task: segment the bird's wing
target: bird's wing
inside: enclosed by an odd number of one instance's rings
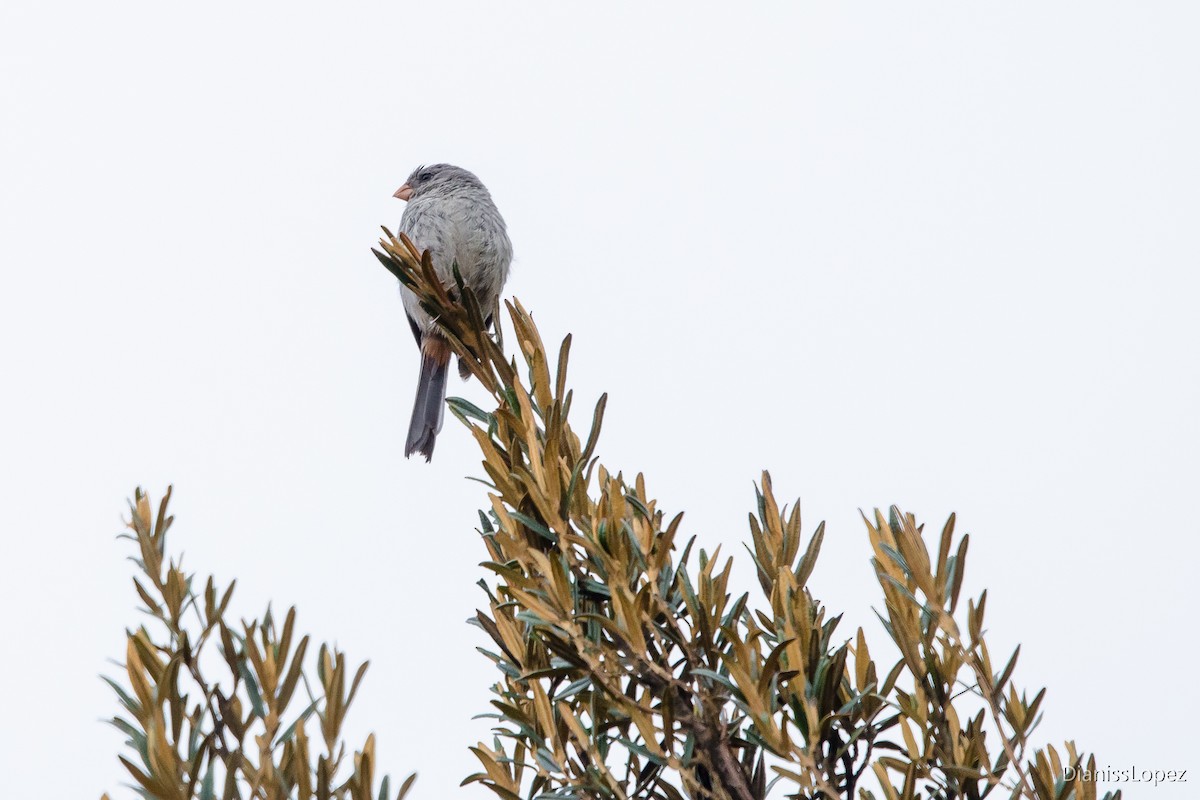
[[[418,346],[420,346],[422,342],[422,335],[421,330],[417,323],[413,318],[413,317],[406,312],[406,317]]]

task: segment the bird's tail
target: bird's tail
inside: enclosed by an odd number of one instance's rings
[[[427,334],[422,340],[420,374],[414,407],[405,449],[405,456],[409,457],[415,452],[425,455],[427,461],[431,460],[437,434],[442,426],[447,377],[451,354],[449,345],[443,337]]]

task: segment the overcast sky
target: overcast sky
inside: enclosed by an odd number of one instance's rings
[[[414,798],[485,795],[456,785],[477,766],[466,747],[486,737],[491,664],[473,651],[483,634],[462,623],[481,602],[476,509],[486,504],[475,445],[450,418],[431,465],[401,457],[418,364],[395,284],[369,253],[381,224],[396,225],[403,205],[390,196],[416,164],[449,161],[477,172],[507,219],[517,258],[507,290],[532,310],[548,343],[574,333],[572,380],[580,409],[611,393],[599,455],[612,470],[641,471],[668,514],[685,509],[685,530],[739,558],[760,470],[771,469],[781,498],[802,497],[806,532],[827,519],[826,545],[810,587],[844,625],[884,636],[870,608],[881,606],[859,510],[896,503],[938,529],[951,510],[973,538],[965,591],[987,589],[993,654],[1023,643],[1018,684],[1049,689],[1039,741],[1074,738],[1104,765],[1191,770],[1191,785],[1132,789],[1134,797],[1196,797],[1197,526],[1200,158],[1200,11],[1194,3],[748,4],[497,3],[341,4],[319,13],[296,4],[17,3],[0,6],[0,398],[0,616],[2,627],[0,757],[10,797],[90,797],[121,788],[120,734],[98,722],[118,706],[98,677],[123,650],[123,628],[137,624],[126,542],[114,540],[133,487],[176,488],[173,552],[185,549],[191,570],[237,581],[236,616],[297,604],[301,628],[373,663],[349,730],[376,731],[381,764],[394,775],[420,770]],[[479,386],[453,383],[450,391],[480,401]],[[742,562],[739,589],[754,588]]]

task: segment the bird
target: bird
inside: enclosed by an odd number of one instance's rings
[[[444,163],[416,167],[393,196],[406,202],[399,228],[421,251],[429,250],[436,275],[447,286],[454,286],[453,271],[456,265],[465,286],[472,290],[486,315],[485,326],[492,327],[492,313],[509,273],[513,255],[506,225],[487,188],[470,170]],[[421,354],[418,386],[405,447],[406,459],[416,452],[430,462],[438,433],[442,426],[451,348],[433,318],[422,308],[416,295],[401,283],[400,289],[404,310]],[[471,374],[460,359],[459,370],[464,380]]]

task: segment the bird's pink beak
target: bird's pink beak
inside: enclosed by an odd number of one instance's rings
[[[411,197],[413,193],[413,190],[407,182],[394,193],[394,197],[395,197],[407,202]]]

